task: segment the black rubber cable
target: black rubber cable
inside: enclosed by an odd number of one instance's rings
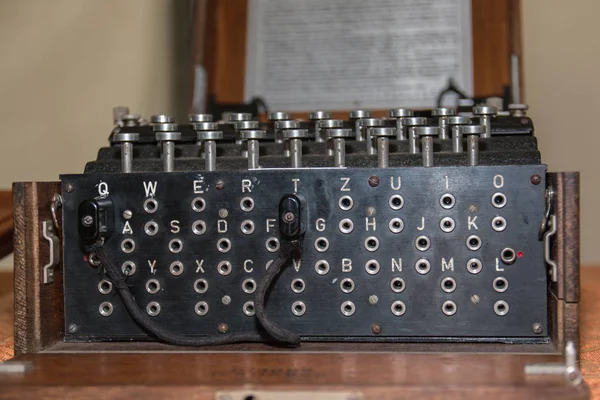
[[[87,249],[91,253],[96,254],[108,277],[117,291],[132,319],[145,330],[160,340],[173,345],[196,347],[229,344],[247,342],[269,342],[274,340],[282,344],[293,345],[297,346],[300,341],[298,336],[278,326],[267,318],[264,301],[267,293],[274,279],[287,263],[291,262],[293,258],[301,256],[299,244],[285,243],[281,246],[280,250],[271,267],[266,275],[258,286],[255,305],[257,318],[269,336],[262,335],[257,332],[250,332],[232,333],[201,337],[188,337],[174,333],[160,327],[145,314],[139,307],[126,282],[126,276],[111,262],[106,253],[103,242],[99,242]]]
[[[296,334],[279,326],[268,318],[265,305],[266,303],[266,296],[275,279],[292,260],[301,258],[302,251],[300,241],[284,242],[281,246],[277,256],[258,285],[255,297],[255,308],[256,316],[260,323],[270,336],[277,340],[278,342],[292,346],[299,346],[300,342],[300,337]]]

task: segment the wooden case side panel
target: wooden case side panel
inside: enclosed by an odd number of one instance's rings
[[[558,216],[562,222],[559,226],[557,233],[557,248],[556,255],[559,266],[563,266],[562,271],[559,269],[559,279],[562,279],[563,298],[569,303],[575,303],[580,301],[580,216],[579,193],[579,173],[573,172],[557,173],[557,185],[560,189],[558,193],[560,196],[557,200],[557,212]]]
[[[579,251],[580,247],[579,226],[579,172],[557,172],[548,174],[548,184],[554,189],[555,195],[553,201],[553,214],[556,215],[557,223],[556,235],[552,238],[551,257],[557,264],[557,283],[550,283],[550,308],[551,328],[550,335],[559,352],[563,352],[567,341],[573,341],[579,351],[579,313],[580,291],[580,276]]]
[[[43,238],[42,225],[44,220],[52,220],[50,208],[54,193],[60,193],[60,182],[26,182],[13,184],[13,199],[15,232],[14,238],[15,320],[15,355],[37,352],[61,339],[64,334],[63,299],[61,261],[54,271],[54,281],[49,284],[43,284],[42,269],[48,262],[50,255],[48,242]]]
[[[563,300],[557,298],[551,294],[549,300],[549,333],[553,346],[557,352],[564,353],[566,342],[572,341],[575,345],[579,353],[580,348],[579,323],[579,303],[568,303]]]

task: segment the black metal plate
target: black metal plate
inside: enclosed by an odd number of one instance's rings
[[[545,182],[535,186],[529,182],[532,173],[545,177],[545,165],[503,166],[367,169],[287,169],[234,172],[104,174],[63,175],[65,324],[78,326],[76,332],[67,334],[67,340],[140,340],[148,336],[132,322],[115,292],[104,295],[97,290],[102,271],[87,264],[77,236],[77,208],[82,201],[99,196],[99,189],[106,189],[115,207],[115,234],[105,243],[117,266],[128,260],[136,262],[137,272],[127,280],[141,308],[155,300],[162,306],[155,322],[185,335],[216,334],[218,323],[227,323],[231,333],[256,329],[256,318],[243,315],[242,305],[254,297],[241,291],[243,279],[252,278],[258,282],[273,254],[264,247],[268,237],[277,237],[277,221],[267,234],[266,219],[276,219],[280,196],[294,191],[297,178],[297,189],[307,200],[308,221],[301,268],[289,267],[276,283],[269,298],[268,312],[280,325],[311,339],[334,337],[357,340],[373,340],[371,325],[381,324],[381,337],[397,340],[408,338],[533,338],[532,324],[539,322],[547,333],[547,285],[542,243],[537,236],[544,209]],[[153,196],[160,206],[155,214],[147,214],[142,206],[146,196],[144,182],[158,182]],[[506,246],[522,254],[512,266],[495,261]],[[476,234],[484,241],[480,250],[470,251],[464,242],[470,234]],[[469,274],[465,262],[475,256],[484,263],[481,273]],[[421,257],[431,261],[431,271],[424,276],[416,272],[414,264]],[[135,252],[126,255],[120,249],[121,240],[128,236],[136,240]],[[428,251],[417,251],[414,239],[423,234],[432,240]],[[393,194],[400,194],[405,201],[402,210],[392,210],[387,202]],[[493,231],[490,223],[495,216],[505,217],[508,227],[502,232]],[[388,222],[397,216],[404,221],[404,230],[396,235],[389,230]],[[444,233],[439,226],[442,217],[452,217],[457,225],[451,233]],[[195,293],[192,283],[201,276],[210,283],[205,294]],[[407,287],[399,294],[390,290],[390,279],[401,276]],[[444,277],[453,277],[458,285],[452,293],[443,292],[440,285]],[[507,206],[495,209],[490,200],[495,192],[506,194]],[[152,238],[144,233],[143,225],[152,219],[159,225],[159,233]],[[159,281],[162,289],[156,294],[147,294],[144,285],[151,277]],[[447,192],[457,199],[453,208],[446,210],[440,206],[440,197]],[[505,316],[496,316],[492,305],[502,299],[511,307]],[[345,217],[354,221],[353,233],[342,234],[337,224]],[[503,293],[496,292],[491,285],[496,277],[505,277],[509,288]],[[328,260],[331,269],[327,275],[318,275],[314,267],[317,260]],[[199,195],[206,199],[206,209],[199,213],[192,210],[191,201]],[[133,235],[123,235],[125,210],[131,210]],[[176,255],[168,250],[168,242],[174,238],[182,239],[184,249]],[[197,237],[190,227],[199,218],[206,222],[207,232]],[[337,204],[342,195],[352,196],[353,209],[343,212]],[[442,303],[454,300],[458,310],[452,317],[442,314]],[[227,277],[217,273],[217,263],[228,260],[234,269]],[[250,213],[240,210],[240,200],[251,195],[256,206]],[[349,295],[340,290],[340,280],[351,277],[356,287]],[[364,243],[369,235],[379,238],[379,250],[367,252]],[[350,299],[357,309],[351,317],[342,315],[340,305]],[[320,254],[313,245],[319,236],[329,239],[329,249]],[[381,270],[375,275],[366,273],[365,262],[375,259],[380,263]],[[395,316],[389,307],[398,299],[407,306],[403,316]],[[110,317],[101,316],[97,307],[106,300],[115,307]],[[253,235],[242,234],[240,224],[249,218],[256,224]],[[193,310],[197,301],[207,301],[209,313],[201,318]],[[303,279],[307,288],[299,295],[289,288],[295,278]],[[303,301],[307,312],[299,318],[290,309],[294,301]],[[178,277],[169,272],[170,262],[182,261],[185,271]],[[232,248],[225,254],[217,250],[217,239],[229,238]],[[218,219],[227,221],[228,232],[217,233]],[[352,259],[352,271],[342,272],[342,259]],[[366,231],[365,218],[375,217],[377,226]],[[392,270],[392,259],[402,258],[402,271]],[[453,260],[454,270],[442,269],[442,259]],[[181,231],[172,234],[170,222],[177,219]],[[251,181],[251,192],[242,192],[242,180]],[[373,188],[368,182],[370,176],[378,176],[380,184]],[[477,229],[468,230],[468,218],[476,218]],[[325,219],[324,231],[317,231],[317,219]],[[204,259],[203,271],[197,271],[196,260]],[[155,274],[151,273],[148,261],[156,260]],[[201,194],[194,192],[194,181],[200,181]],[[229,306],[221,303],[224,295],[232,297]],[[393,190],[390,183],[396,184],[401,176],[401,189]],[[215,183],[223,179],[224,189],[216,190]],[[75,189],[69,194],[64,189],[68,182]],[[375,305],[368,301],[374,294],[379,299]],[[227,210],[227,218],[219,217],[219,210]],[[418,230],[425,218],[424,230]]]

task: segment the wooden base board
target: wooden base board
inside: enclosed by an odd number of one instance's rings
[[[308,353],[286,352],[273,353],[255,352],[239,352],[185,353],[174,355],[169,353],[155,352],[150,353],[88,353],[75,355],[66,353],[39,353],[19,356],[16,361],[31,363],[31,368],[25,373],[0,374],[0,399],[52,398],[88,399],[95,398],[192,399],[243,400],[290,399],[336,400],[385,399],[457,399],[467,398],[522,399],[530,398],[559,399],[587,399],[590,393],[585,385],[569,386],[562,376],[526,376],[523,367],[528,363],[558,362],[562,357],[550,355],[449,353],[346,353],[328,352]]]
[[[218,346],[202,347],[183,347],[170,345],[158,342],[98,342],[94,343],[72,342],[58,342],[42,350],[43,353],[97,353],[128,352],[132,353],[149,352],[185,353],[246,352],[277,353],[283,352],[300,354],[321,352],[334,353],[383,353],[387,354],[408,353],[475,353],[538,354],[561,355],[562,350],[555,347],[553,343],[531,344],[476,343],[384,343],[326,342],[303,342],[299,348],[289,348],[260,343],[244,343]]]

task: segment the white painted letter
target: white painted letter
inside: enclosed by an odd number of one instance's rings
[[[200,194],[204,193],[203,185],[204,183],[204,179],[205,178],[201,177],[197,180],[194,180],[193,183],[193,190],[195,194]]]
[[[157,187],[157,181],[152,182],[148,181],[149,182],[143,182],[143,184],[145,191],[146,197],[153,197],[155,194]]]
[[[129,223],[129,221],[126,221],[123,229],[122,234],[133,234],[133,231]]]
[[[298,190],[298,182],[301,180],[297,178],[293,178],[295,179],[292,179],[292,181],[294,185],[294,192],[295,194]]]
[[[501,271],[505,271],[503,270],[505,269],[500,267],[499,259],[497,257],[495,260],[495,267],[496,271],[503,272]]]
[[[299,271],[301,264],[301,260],[298,260],[294,259],[293,262],[294,268],[296,271],[297,272]]]
[[[179,225],[180,221],[178,220],[172,220],[170,223],[171,229],[171,233],[178,233],[180,232],[180,228]]]
[[[500,188],[504,186],[504,180],[502,175],[495,175],[493,179],[493,183],[494,187],[499,188]]]
[[[108,184],[105,182],[100,182],[98,185],[98,192],[100,196],[104,197],[108,196],[109,192],[108,188]]]
[[[352,269],[352,263],[351,259],[345,258],[343,258],[342,261],[342,272],[350,272]]]
[[[156,271],[155,270],[156,260],[151,260],[153,261],[148,260],[148,264],[151,271],[151,274],[155,274]]]
[[[453,271],[454,271],[454,261],[451,257],[448,263],[443,257],[441,261],[442,271],[446,270]]]
[[[418,230],[422,231],[425,227],[424,217],[422,217],[422,223],[420,227],[417,227]]]
[[[244,263],[243,267],[245,272],[250,273],[253,271],[253,267],[250,267],[247,265],[252,264],[253,264],[253,261],[250,259],[248,259],[244,261]]]
[[[349,191],[352,189],[348,188],[347,189],[348,182],[349,184],[350,178],[348,177],[339,178],[344,182],[344,183],[341,189],[339,190],[344,191]]]
[[[396,259],[392,258],[392,271],[393,273],[395,269],[399,272],[403,271],[402,270],[402,259],[400,258]]]
[[[373,229],[373,231],[376,231],[376,218],[374,217],[372,217],[372,221],[370,223],[368,217],[365,217],[365,225],[367,233],[369,230],[369,226],[371,226]]]
[[[266,219],[266,232],[270,232],[270,228],[274,228],[275,226],[276,219]]]
[[[325,220],[326,219],[320,218],[316,220],[316,230],[320,232],[324,231],[326,227]]]
[[[196,260],[197,270],[196,268],[196,273],[203,272],[201,273],[205,273],[205,271],[203,267],[204,259],[200,259],[202,260]]]
[[[390,177],[390,185],[393,191],[394,190],[399,190],[401,187],[401,177],[399,176],[397,176],[397,182],[398,183],[394,184],[394,177]]]
[[[473,226],[474,230],[478,230],[478,228],[475,222],[477,218],[477,216],[473,217],[473,219],[471,219],[471,216],[468,216],[468,230],[471,230],[472,225]]]
[[[226,233],[227,231],[227,221],[222,219],[220,220],[218,220],[218,233]]]
[[[243,179],[242,182],[242,193],[245,193],[247,189],[247,192],[251,193],[251,181],[248,179]]]

